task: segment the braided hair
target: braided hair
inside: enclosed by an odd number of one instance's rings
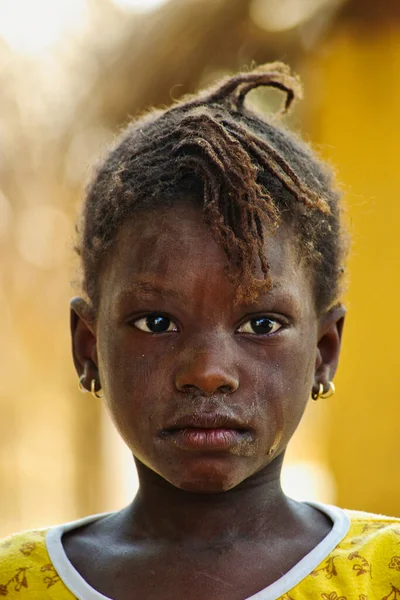
[[[205,221],[228,257],[227,275],[237,286],[239,297],[244,300],[253,300],[259,292],[270,289],[269,268],[264,245],[266,235],[272,234],[281,223],[290,226],[300,259],[311,271],[317,312],[325,311],[336,301],[339,293],[346,244],[340,221],[339,193],[333,187],[331,173],[306,144],[279,122],[280,115],[288,111],[294,99],[301,96],[301,85],[285,64],[271,63],[247,72],[223,79],[216,85],[201,92],[184,98],[166,110],[154,110],[130,123],[106,158],[98,167],[82,205],[76,250],[81,259],[82,273],[82,287],[95,313],[98,303],[98,280],[105,257],[110,251],[120,228],[127,220],[135,218],[135,211],[161,205],[172,204],[179,198],[188,198],[200,203]],[[259,114],[245,105],[246,94],[261,85],[279,89],[286,94],[284,106],[277,116],[269,117]],[[261,268],[261,278],[255,274],[257,266]]]

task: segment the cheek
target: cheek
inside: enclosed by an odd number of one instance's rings
[[[281,426],[281,438],[278,444],[285,448],[298,426],[301,420],[309,399],[314,376],[315,357],[315,353],[310,354],[309,347],[305,346],[302,352],[298,353],[295,360],[290,361],[290,367],[282,380],[282,391],[281,391],[283,402],[281,406],[281,411],[278,407],[276,412],[280,412]]]
[[[146,396],[146,392],[152,388],[156,378],[159,382],[159,374],[155,377],[157,369],[157,356],[148,353],[134,341],[129,329],[107,326],[100,327],[101,333],[98,337],[98,353],[100,376],[105,393],[110,398],[115,396],[122,401],[131,401],[136,397]]]
[[[269,359],[258,364],[248,385],[258,391],[255,397],[259,421],[266,437],[269,455],[277,453],[285,448],[296,429],[301,419],[308,401],[314,376],[315,353],[310,353],[309,346],[305,343],[294,348],[288,345],[287,349],[278,348],[275,356],[269,354]]]
[[[163,369],[157,368],[157,357],[138,354],[122,339],[106,333],[103,339],[108,341],[104,344],[100,337],[98,341],[98,356],[100,376],[109,413],[120,434],[131,450],[135,450],[136,445],[144,446],[151,432],[151,425],[162,405],[160,394],[165,390],[166,384],[162,377]]]

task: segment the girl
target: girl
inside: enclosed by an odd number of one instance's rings
[[[345,311],[339,300],[346,240],[340,220],[339,200],[328,170],[301,141],[274,120],[255,113],[245,106],[246,93],[258,86],[272,86],[286,93],[285,111],[301,89],[285,65],[275,63],[228,79],[165,110],[153,111],[130,125],[96,173],[83,206],[77,249],[82,265],[82,296],[71,300],[72,351],[81,389],[104,399],[114,423],[135,458],[140,484],[139,493],[125,509],[48,529],[18,534],[0,543],[0,594],[13,599],[112,600],[273,600],[393,600],[400,597],[400,522],[396,519],[348,511],[320,504],[296,502],[285,496],[279,483],[284,452],[301,418],[310,395],[316,400],[333,394]]]

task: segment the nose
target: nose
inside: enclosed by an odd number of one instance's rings
[[[178,390],[184,392],[200,392],[206,395],[212,395],[216,393],[233,393],[239,388],[239,380],[237,370],[231,360],[219,353],[217,356],[215,352],[203,351],[196,353],[183,364],[176,373],[175,378],[175,385]]]

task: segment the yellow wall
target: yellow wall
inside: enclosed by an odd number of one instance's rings
[[[312,66],[307,96],[314,108],[310,118],[317,142],[321,144],[322,154],[336,165],[339,181],[344,181],[349,223],[353,239],[349,268],[348,312],[341,363],[337,380],[338,394],[331,399],[330,460],[337,482],[337,501],[340,505],[391,514],[400,514],[400,478],[399,474],[400,446],[400,315],[400,23],[398,28],[376,27],[375,32],[341,28]]]

